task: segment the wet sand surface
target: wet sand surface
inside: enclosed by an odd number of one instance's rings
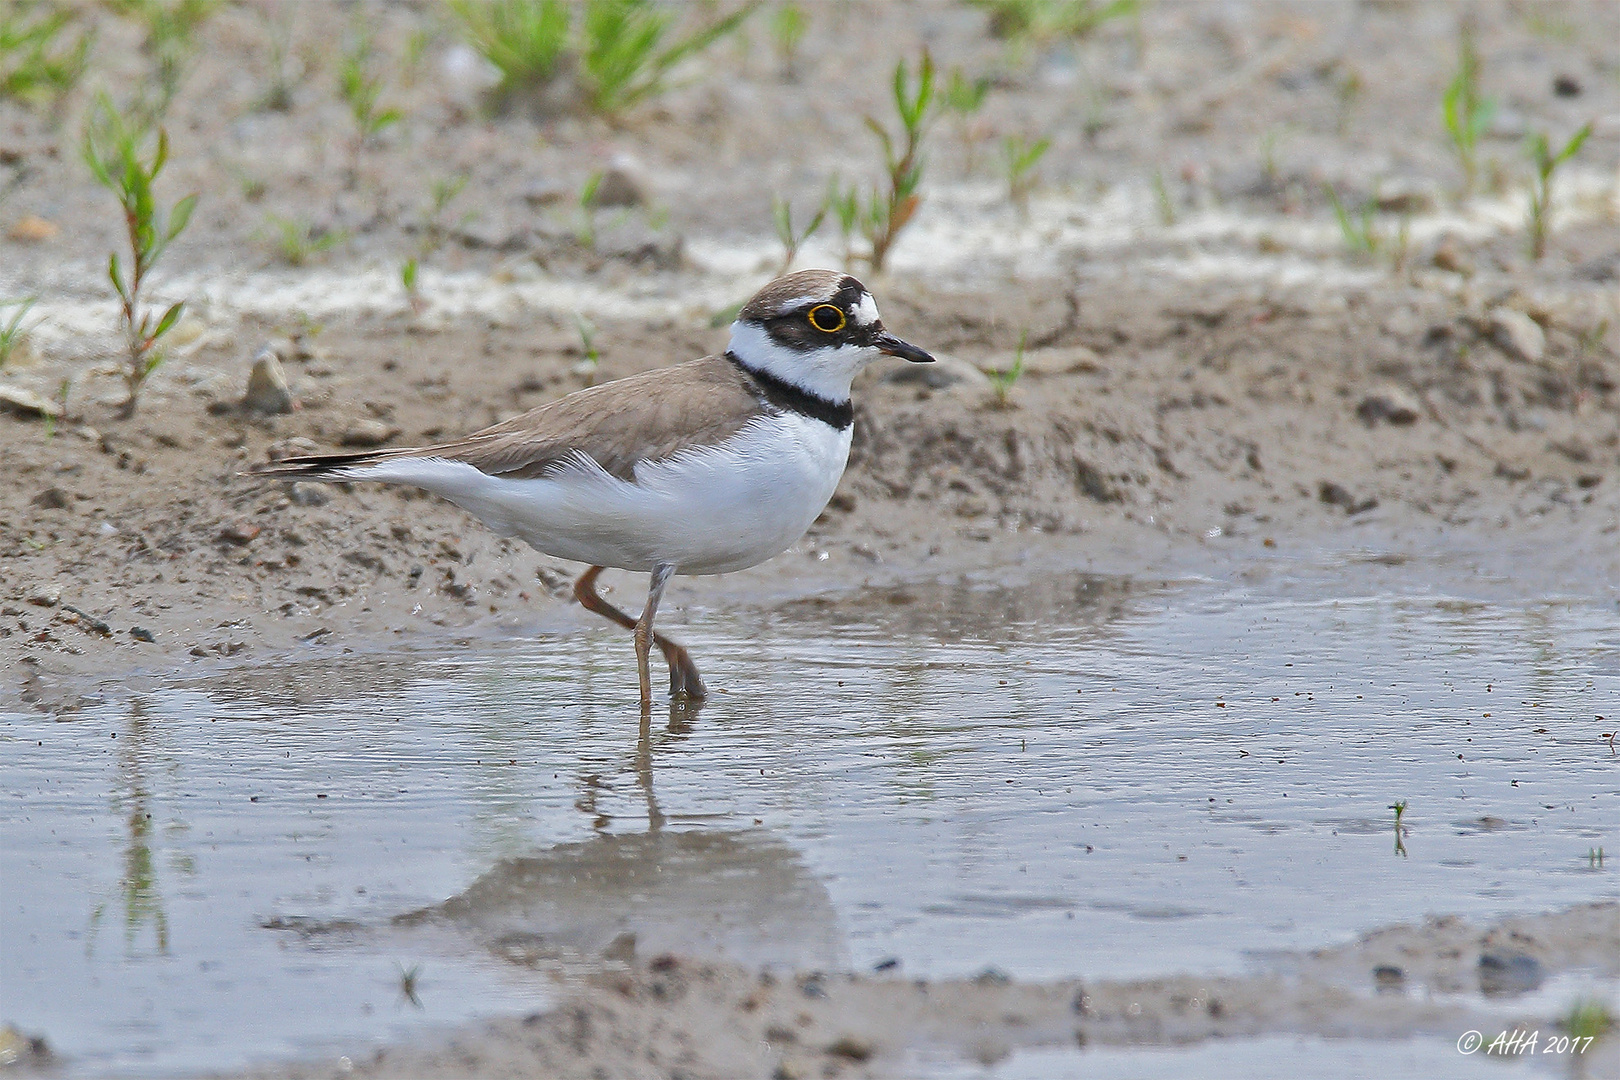
[[[1616,998],[1620,935],[1611,871],[1592,860],[1620,815],[1598,709],[1620,696],[1613,613],[1588,598],[1510,605],[1435,588],[1435,577],[1375,563],[1377,574],[1341,570],[1334,599],[1285,576],[1265,587],[1049,572],[1020,589],[963,576],[741,611],[687,609],[673,626],[705,662],[716,693],[708,706],[661,716],[640,739],[618,635],[564,628],[525,642],[349,655],[315,646],[271,669],[248,663],[109,699],[72,722],[7,714],[5,954],[35,994],[10,1006],[24,1026],[50,1032],[74,1075],[187,1072],[320,1051],[387,1075],[487,1074],[525,1060],[548,1073],[739,1075],[834,1064],[857,1075],[952,1075],[978,1061],[994,1075],[1091,1074],[1076,1044],[1177,1046],[1207,1038],[1283,1034],[1315,1039],[1320,1075],[1371,1075],[1378,1063],[1427,1061],[1468,1030],[1532,1019],[1547,1028],[1579,997]],[[538,1019],[497,1026],[470,1050],[374,1055],[377,1045],[483,1015],[526,1010]],[[1188,1058],[1203,1075],[1249,1075],[1252,1059]],[[1454,1047],[1442,1075],[1471,1075]]]
[[[0,100],[0,297],[40,297],[4,387],[66,402],[54,424],[23,408],[0,413],[0,1058],[59,1075],[1056,1076],[1620,1076],[1614,1034],[1579,1056],[1545,1049],[1575,1001],[1617,1001],[1615,720],[1620,707],[1620,9],[1611,4],[1470,5],[1487,91],[1500,100],[1471,199],[1437,120],[1464,9],[1449,4],[1153,4],[1081,41],[1013,49],[966,4],[816,6],[796,65],[783,66],[761,24],[683,68],[678,87],[613,124],[577,117],[485,116],[453,34],[428,8],[363,5],[401,122],[354,159],[331,86],[353,11],[243,3],[217,9],[169,117],[173,158],[159,197],[205,196],[154,282],[154,299],[189,307],[133,418],[121,418],[106,258],[121,223],[75,153],[88,85],[56,115]],[[661,617],[724,694],[638,733],[629,642],[568,602],[572,567],[491,535],[454,507],[401,490],[265,486],[242,471],[269,456],[366,441],[402,446],[458,435],[598,382],[722,349],[715,317],[777,272],[770,197],[812,206],[832,176],[869,181],[894,62],[928,47],[942,67],[995,76],[983,113],[931,130],[921,208],[872,286],[890,329],[942,357],[925,376],[883,363],[859,380],[851,467],[827,512],[793,550],[750,572],[672,584]],[[1592,120],[1592,138],[1562,173],[1547,257],[1525,252],[1526,136]],[[94,78],[120,91],[148,74],[134,22],[95,8]],[[1011,203],[993,162],[1004,136],[1054,136],[1025,214]],[[282,357],[296,409],[262,416],[241,405],[250,363],[266,345]],[[598,214],[587,245],[573,194],[608,167],[641,184],[640,205]],[[346,238],[297,268],[276,254],[273,215]],[[1382,249],[1349,252],[1326,188],[1353,208],[1372,201]],[[1482,1063],[1460,1036],[1539,1030],[1539,1051]],[[264,108],[276,40],[304,74],[284,111]],[[400,262],[432,235],[417,309],[399,287]],[[794,265],[845,265],[843,245],[824,231]],[[430,186],[465,176],[458,203],[434,221]],[[1023,340],[1025,371],[1002,399],[984,372],[1006,370]],[[600,365],[585,364],[578,319],[594,323]],[[642,582],[610,573],[618,600],[638,604]]]

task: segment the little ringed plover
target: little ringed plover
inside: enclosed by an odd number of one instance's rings
[[[856,278],[830,270],[805,270],[772,281],[739,310],[726,352],[582,390],[460,439],[428,447],[295,457],[256,466],[253,472],[278,478],[332,482],[377,481],[417,486],[463,507],[501,535],[518,537],[545,554],[589,564],[573,590],[582,606],[634,631],[642,709],[651,707],[650,648],[657,644],[669,666],[671,695],[700,700],[707,693],[687,650],[652,629],[659,601],[670,576],[716,574],[748,568],[784,551],[804,534],[830,500],[846,466],[852,431],[851,383],[856,374],[881,354],[926,363],[933,357],[885,330],[872,296]],[[649,595],[639,621],[600,598],[594,584],[607,567],[651,573]]]

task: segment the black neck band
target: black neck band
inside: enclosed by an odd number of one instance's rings
[[[796,412],[819,420],[840,431],[849,427],[853,419],[853,407],[849,400],[839,403],[819,396],[767,372],[747,366],[733,353],[729,351],[724,355],[746,376],[755,384],[762,399],[779,410]]]

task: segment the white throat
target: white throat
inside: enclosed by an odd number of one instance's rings
[[[806,353],[790,349],[776,343],[761,326],[739,320],[732,324],[729,350],[744,366],[764,372],[825,400],[840,404],[849,401],[851,385],[855,375],[881,355],[876,348],[850,345],[820,348]]]

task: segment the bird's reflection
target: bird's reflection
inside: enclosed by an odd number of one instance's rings
[[[584,777],[575,807],[591,819],[592,834],[585,840],[554,845],[523,856],[502,859],[460,893],[443,902],[395,917],[396,927],[435,925],[466,933],[502,958],[528,965],[670,952],[721,957],[745,964],[821,968],[847,966],[848,958],[830,895],[792,847],[762,828],[696,829],[669,825],[654,788],[657,756],[688,737],[698,719],[696,705],[671,706],[668,725],[656,731],[645,714],[636,747],[624,771],[633,773],[646,805],[646,829],[630,832],[611,829],[614,820],[601,806],[611,779],[597,772]]]

